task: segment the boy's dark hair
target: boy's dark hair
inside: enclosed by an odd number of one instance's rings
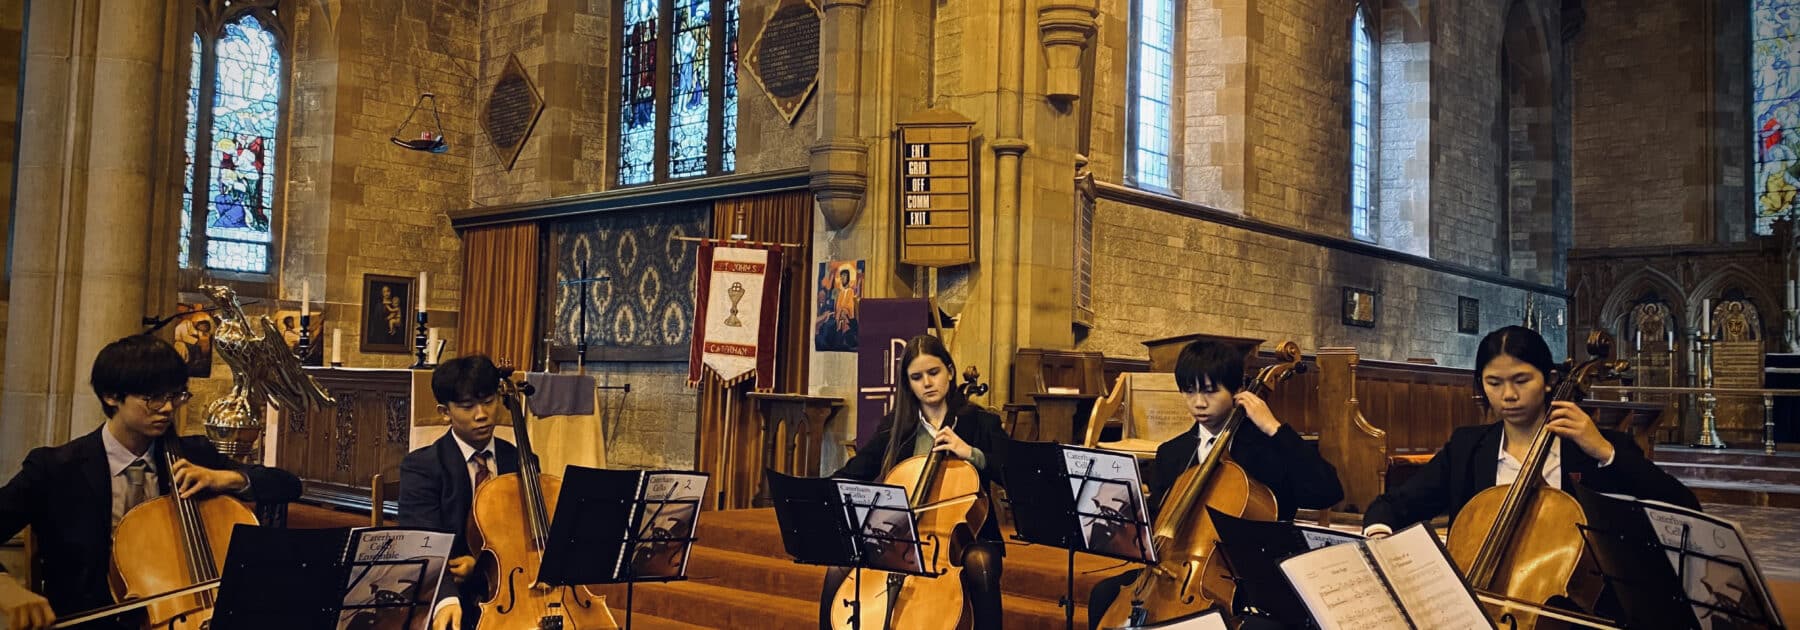
[[[478,401],[498,393],[500,372],[490,358],[484,355],[477,354],[454,358],[446,361],[435,368],[432,377],[432,391],[438,403],[447,405],[457,402]]]
[[[1483,382],[1483,372],[1490,361],[1502,355],[1509,356],[1534,367],[1540,372],[1546,385],[1553,385],[1554,372],[1556,365],[1548,345],[1538,332],[1522,326],[1513,325],[1498,329],[1485,336],[1478,345],[1473,381],[1475,395],[1482,406],[1487,404]]]
[[[1178,388],[1184,393],[1192,393],[1199,390],[1208,380],[1234,394],[1240,390],[1244,381],[1244,355],[1237,349],[1217,341],[1195,341],[1184,347],[1176,361],[1175,374]]]
[[[96,357],[90,373],[90,383],[108,419],[116,413],[118,406],[110,404],[104,399],[109,396],[122,398],[129,395],[153,396],[183,391],[188,383],[187,363],[172,345],[156,337],[140,334],[119,339],[105,346]]]

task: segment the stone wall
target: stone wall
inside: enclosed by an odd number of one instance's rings
[[[1315,233],[1349,238],[1349,32],[1354,4],[1337,0],[1296,0],[1253,3],[1248,18],[1251,66],[1245,80],[1250,98],[1245,130],[1250,146],[1245,180],[1246,213],[1254,218]]]
[[[1504,272],[1500,190],[1505,177],[1498,125],[1501,88],[1499,56],[1506,7],[1499,1],[1445,0],[1432,3],[1434,37],[1431,58],[1431,120],[1430,253],[1435,258],[1479,268]]]
[[[1595,0],[1587,3],[1587,24],[1576,43],[1573,62],[1575,101],[1574,151],[1575,239],[1583,248],[1704,242],[1710,234],[1708,140],[1705,114],[1714,102],[1708,83],[1710,33],[1705,33],[1706,3]]]
[[[600,397],[604,419],[607,465],[612,468],[665,469],[692,469],[696,464],[696,419],[698,412],[698,396],[686,386],[687,367],[686,363],[590,363],[589,372],[599,385],[629,385],[632,391],[603,390]]]

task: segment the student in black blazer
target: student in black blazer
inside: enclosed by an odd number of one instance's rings
[[[32,593],[0,568],[0,610],[10,629],[29,630],[46,627],[57,614],[69,615],[114,603],[109,584],[113,526],[134,504],[178,490],[187,497],[221,492],[262,503],[284,503],[299,498],[302,486],[295,476],[279,469],[242,465],[221,456],[204,437],[179,437],[179,446],[186,459],[177,460],[172,472],[162,465],[160,438],[174,429],[177,410],[189,400],[186,362],[172,346],[154,337],[140,334],[113,342],[100,350],[89,378],[108,420],[99,428],[60,446],[35,448],[26,457],[19,472],[0,489],[0,540],[8,539],[30,525],[45,572],[43,595]],[[84,623],[83,629],[136,628],[143,623],[141,616]]]
[[[440,583],[431,629],[475,628],[488,585],[484,575],[474,570],[475,561],[467,534],[475,483],[520,470],[517,447],[493,435],[500,404],[497,394],[501,373],[487,356],[475,355],[450,359],[433,370],[432,389],[439,411],[449,419],[451,430],[432,444],[409,453],[402,461],[398,521],[401,526],[436,529],[455,533],[448,570],[453,578]]]
[[[1500,421],[1455,429],[1448,443],[1405,483],[1374,499],[1365,515],[1365,534],[1377,537],[1442,514],[1453,518],[1474,495],[1490,487],[1512,482],[1538,428],[1546,422],[1558,441],[1545,469],[1548,483],[1568,491],[1577,482],[1597,491],[1622,494],[1700,509],[1694,493],[1647,459],[1628,434],[1598,429],[1588,414],[1573,402],[1550,402],[1548,377],[1554,365],[1548,346],[1536,331],[1513,325],[1488,334],[1478,346],[1475,390]]]
[[[1237,406],[1245,410],[1245,418],[1231,438],[1230,455],[1248,476],[1268,487],[1276,497],[1279,520],[1291,520],[1298,508],[1321,509],[1333,506],[1344,498],[1336,468],[1322,458],[1316,446],[1304,440],[1295,430],[1279,421],[1261,398],[1243,389],[1245,371],[1243,354],[1231,346],[1211,341],[1196,341],[1184,347],[1176,362],[1175,376],[1196,421],[1192,428],[1159,445],[1153,465],[1156,473],[1151,482],[1151,516],[1154,521],[1171,486],[1186,469],[1197,465],[1216,443],[1215,438]],[[1102,617],[1123,590],[1137,581],[1142,569],[1135,569],[1101,581],[1092,588],[1088,605],[1090,628],[1098,628]]]
[[[880,424],[876,434],[833,477],[878,482],[897,462],[930,452],[942,452],[975,466],[984,482],[997,483],[1008,440],[997,415],[966,400],[957,386],[955,364],[943,342],[931,335],[919,335],[907,342],[900,363],[904,370],[906,383],[895,396],[893,411]],[[991,515],[977,535],[978,541],[964,547],[961,576],[965,599],[973,611],[973,627],[980,630],[1001,628],[1000,581],[1004,545],[996,520]],[[827,570],[821,601],[820,627],[828,627],[833,607],[841,604],[833,597],[849,571],[835,567]]]

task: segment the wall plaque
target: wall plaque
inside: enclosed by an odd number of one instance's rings
[[[510,171],[543,109],[543,100],[515,55],[509,55],[508,61],[498,78],[481,113],[481,123],[503,167]]]
[[[898,173],[896,177],[900,190],[895,194],[900,206],[895,214],[901,219],[900,263],[929,267],[945,267],[975,262],[975,172],[973,122],[960,114],[944,108],[933,108],[897,123]]]
[[[1480,334],[1480,325],[1479,299],[1459,295],[1458,300],[1458,332],[1462,334]]]
[[[822,15],[810,0],[782,0],[765,23],[745,57],[746,67],[788,124],[792,124],[817,83],[820,48],[820,30]]]

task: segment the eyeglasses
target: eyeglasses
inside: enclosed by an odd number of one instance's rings
[[[193,397],[191,392],[183,390],[183,391],[174,392],[151,396],[147,395],[139,395],[144,401],[147,407],[152,410],[157,410],[171,404],[177,408],[185,404]]]

